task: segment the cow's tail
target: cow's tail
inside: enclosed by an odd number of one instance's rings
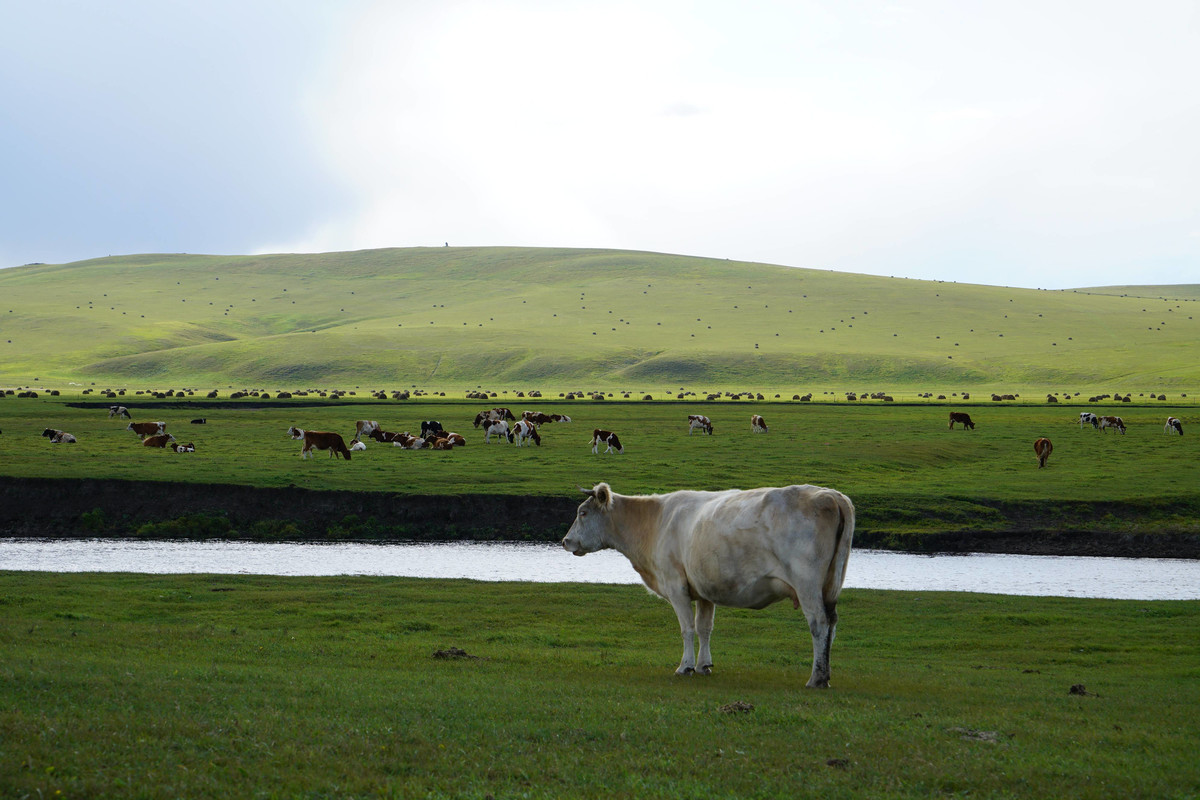
[[[835,491],[835,500],[838,510],[838,524],[833,555],[827,568],[822,590],[823,598],[827,608],[835,604],[844,580],[855,527],[855,509],[851,500],[846,495]]]

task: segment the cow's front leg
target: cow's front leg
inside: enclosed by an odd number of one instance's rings
[[[712,602],[702,599],[696,601],[695,626],[698,636],[697,673],[707,675],[712,673],[713,664],[710,649],[710,638],[714,626],[715,606]]]
[[[696,664],[694,653],[695,627],[691,600],[686,593],[677,593],[671,595],[669,599],[676,613],[680,627],[683,645],[683,652],[680,664],[676,671],[676,675],[694,674]]]

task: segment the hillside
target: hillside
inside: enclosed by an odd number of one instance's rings
[[[100,382],[132,386],[254,386],[273,389],[331,385],[396,388],[414,385],[449,390],[548,387],[648,391],[669,388],[791,390],[909,390],[1009,388],[1048,391],[1176,392],[1199,388],[1200,287],[1109,287],[1070,291],[1045,291],[899,279],[642,252],[514,248],[414,248],[306,255],[235,256],[153,255],[114,257],[60,265],[36,265],[0,271],[0,385]]]

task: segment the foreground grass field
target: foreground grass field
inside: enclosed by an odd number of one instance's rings
[[[0,572],[0,796],[129,798],[466,797],[938,797],[1186,798],[1199,794],[1200,602],[1108,601],[850,590],[843,593],[831,691],[804,690],[811,648],[801,615],[780,604],[758,612],[719,610],[714,641],[717,671],[711,678],[675,678],[679,633],[669,606],[638,587],[512,584],[360,578],[286,579],[243,576],[66,575]],[[477,658],[435,659],[434,653],[454,646]]]
[[[275,391],[320,387],[422,388],[460,393],[468,389],[661,391],[683,386],[699,391],[951,391],[996,389],[1003,392],[1182,393],[1200,389],[1200,364],[1192,355],[1200,334],[1196,286],[1126,287],[1119,293],[1038,290],[899,279],[643,252],[495,247],[491,248],[418,248],[304,255],[239,256],[141,255],[0,270],[0,386],[48,385],[59,390],[96,381],[143,388],[217,388],[251,386]]]

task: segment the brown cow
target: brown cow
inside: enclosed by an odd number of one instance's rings
[[[949,413],[949,429],[953,429],[956,422],[961,423],[965,429],[974,429],[975,425],[968,414],[964,412],[952,412]]]
[[[598,455],[598,448],[601,443],[608,445],[605,453],[611,452],[615,449],[618,454],[623,454],[623,448],[616,434],[610,431],[599,429],[594,429],[591,442],[592,446],[592,452]]]
[[[301,459],[311,457],[313,449],[330,450],[330,458],[341,455],[347,460],[351,460],[351,452],[347,447],[344,440],[340,434],[333,432],[307,431],[293,426],[288,429],[288,434],[292,439],[303,440],[304,444],[301,453]]]
[[[141,438],[158,435],[165,433],[166,422],[160,421],[155,422],[130,422],[126,429],[135,433]]]
[[[763,417],[756,414],[751,416],[752,432],[757,433],[764,433],[768,432],[768,428]]]
[[[1038,459],[1038,463],[1039,469],[1045,467],[1047,461],[1053,450],[1052,442],[1048,438],[1042,437],[1036,440],[1033,446]]]
[[[142,442],[142,446],[151,447],[165,448],[171,443],[175,442],[173,435],[165,433],[146,437]]]

